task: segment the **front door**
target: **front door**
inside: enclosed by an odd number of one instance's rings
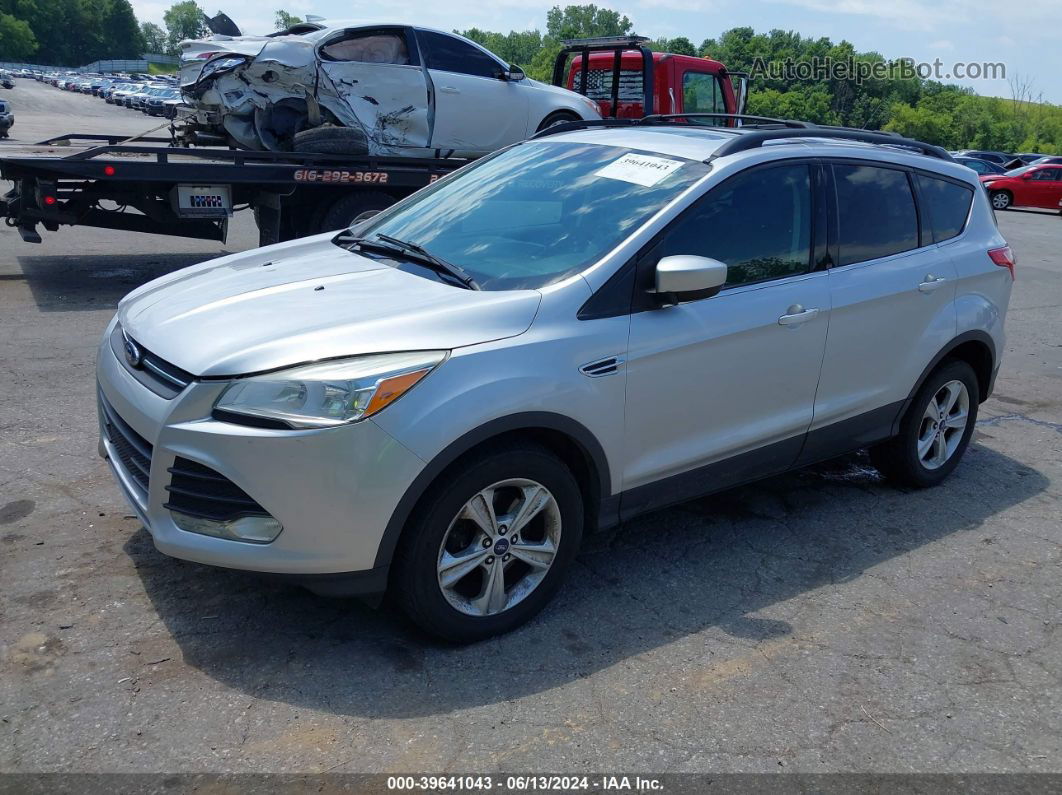
[[[1026,181],[1026,194],[1030,197],[1029,205],[1035,207],[1055,210],[1059,209],[1059,202],[1062,198],[1062,168],[1042,168],[1033,173],[1032,177]]]
[[[417,30],[422,55],[427,65],[434,96],[435,116],[431,147],[454,150],[459,155],[482,155],[524,139],[528,133],[529,104],[526,81],[510,81],[502,78],[505,66],[481,50],[452,36],[432,31]]]
[[[332,37],[319,47],[320,68],[328,80],[318,87],[320,101],[348,126],[360,125],[377,146],[428,147],[431,133],[428,84],[425,70],[420,66],[407,29],[383,28],[378,30],[354,29]]]
[[[689,253],[713,258],[728,264],[728,281],[722,292],[711,298],[633,313],[628,354],[623,514],[627,515],[785,469],[795,461],[812,418],[815,393],[830,315],[827,272],[813,270],[814,237],[822,234],[812,188],[815,165],[790,161],[743,171],[710,191],[665,231],[644,264],[651,269],[661,257]]]

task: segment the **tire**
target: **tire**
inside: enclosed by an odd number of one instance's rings
[[[469,643],[509,631],[531,619],[554,597],[579,549],[583,527],[583,503],[578,484],[568,468],[547,449],[525,442],[506,448],[490,448],[466,460],[442,476],[417,505],[396,548],[391,590],[407,616],[425,632],[452,642]],[[467,507],[473,499],[493,487],[496,528],[490,537],[468,518]],[[455,565],[449,570],[456,578],[445,591],[440,570],[446,555],[463,559],[465,551],[472,566],[462,575]],[[527,524],[519,524],[519,508],[527,504],[526,494],[533,494],[530,505],[544,499],[543,506]],[[555,553],[550,559],[533,547],[551,538]],[[528,565],[524,556],[537,554],[549,567]],[[490,589],[492,571],[501,578],[501,591]],[[497,519],[513,520],[511,532]],[[491,600],[491,594],[509,602]]]
[[[1010,192],[1004,190],[990,191],[990,199],[993,209],[998,210],[1005,210],[1010,208],[1013,198]]]
[[[341,196],[333,201],[317,222],[318,226],[314,233],[318,233],[342,230],[352,225],[356,218],[366,212],[383,210],[395,202],[395,198],[389,194],[377,191],[355,191]]]
[[[557,111],[550,114],[541,122],[536,131],[540,132],[554,125],[581,120],[577,114],[569,111]]]
[[[899,436],[871,449],[871,461],[889,481],[918,488],[925,488],[939,484],[955,469],[967,448],[975,426],[980,398],[978,380],[971,366],[963,360],[947,359],[933,372],[919,390],[901,421]],[[953,424],[964,409],[966,417],[961,429]],[[950,422],[942,421],[940,411],[949,411]],[[956,389],[966,390],[957,394],[953,404],[949,403]],[[943,434],[936,429],[943,426]]]
[[[299,132],[294,135],[293,148],[298,152],[349,155],[365,155],[368,151],[368,140],[362,128],[329,126],[323,126]]]

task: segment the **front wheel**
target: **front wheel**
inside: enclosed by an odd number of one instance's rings
[[[544,130],[557,125],[581,120],[579,116],[571,112],[565,111],[557,111],[547,116],[539,125],[536,132],[540,132]]]
[[[990,192],[990,200],[994,209],[999,210],[1006,210],[1012,205],[1012,195],[1006,191],[999,190]]]
[[[583,526],[583,504],[578,484],[566,466],[546,449],[530,444],[484,452],[445,477],[419,504],[396,549],[394,590],[406,614],[425,631],[453,642],[468,643],[512,630],[530,619],[549,602],[560,586],[579,548]]]
[[[979,401],[979,387],[976,375],[968,363],[958,360],[949,360],[931,374],[916,395],[902,421],[899,435],[870,450],[872,462],[886,478],[907,485],[921,488],[937,485],[953,471],[967,448],[975,426]]]

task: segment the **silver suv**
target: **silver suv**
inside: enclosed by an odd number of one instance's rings
[[[959,464],[998,369],[1014,263],[975,174],[933,146],[886,135],[827,128],[718,128],[658,119],[629,124],[568,124],[482,159],[349,229],[225,257],[167,275],[127,295],[105,333],[98,359],[100,446],[126,496],[163,553],[206,564],[280,574],[327,595],[377,595],[389,588],[420,627],[451,640],[468,641],[511,629],[533,616],[555,594],[573,562],[584,530],[616,524],[640,513],[865,447],[888,478],[917,488],[938,484]]]

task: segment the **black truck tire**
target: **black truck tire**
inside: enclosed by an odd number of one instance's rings
[[[323,126],[296,133],[293,141],[294,150],[298,152],[346,155],[366,155],[368,150],[368,142],[365,133],[361,128],[328,126]]]

